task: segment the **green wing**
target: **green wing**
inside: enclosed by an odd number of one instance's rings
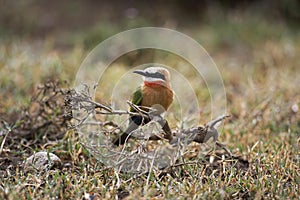
[[[140,87],[139,86],[135,92],[134,92],[132,96],[132,100],[131,102],[136,105],[140,106],[142,101],[143,97],[141,86]],[[130,112],[134,112],[135,111],[134,108],[130,107]]]

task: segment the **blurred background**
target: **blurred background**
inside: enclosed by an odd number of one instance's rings
[[[213,42],[219,42],[226,46],[240,42],[246,43],[253,39],[281,36],[299,28],[300,12],[300,2],[296,0],[284,0],[274,1],[268,0],[258,1],[242,0],[244,1],[226,0],[215,0],[211,1],[205,0],[155,0],[150,3],[147,1],[131,1],[113,0],[109,1],[83,0],[46,1],[30,0],[18,1],[0,0],[0,33],[1,38],[8,38],[29,39],[34,41],[52,38],[54,44],[61,48],[71,47],[80,41],[84,44],[86,48],[92,48],[99,42],[115,33],[124,30],[136,27],[147,26],[155,26],[166,27],[183,31],[188,33],[205,44],[217,39],[218,40]]]

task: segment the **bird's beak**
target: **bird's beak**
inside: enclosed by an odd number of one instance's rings
[[[132,72],[138,74],[140,75],[145,76],[146,76],[146,73],[142,70],[136,70]]]

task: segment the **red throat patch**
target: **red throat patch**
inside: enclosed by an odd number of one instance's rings
[[[144,85],[148,86],[149,87],[157,87],[161,86],[165,87],[165,85],[162,81],[148,82],[144,81]]]

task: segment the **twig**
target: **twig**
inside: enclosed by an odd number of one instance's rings
[[[213,128],[211,127],[215,127],[217,123],[218,123],[231,116],[229,115],[223,115],[221,116],[220,116],[213,120],[207,123],[207,126]]]
[[[123,164],[125,167],[128,163],[128,159],[131,162],[129,166],[136,164],[140,166],[139,162],[135,163],[135,159],[142,157],[150,162],[150,166],[145,167],[148,171],[153,169],[154,165],[154,161],[158,163],[151,153],[139,154],[138,151],[133,149],[130,153],[127,152],[128,147],[131,148],[130,145],[126,145],[126,141],[133,137],[138,140],[162,140],[167,139],[169,143],[172,146],[170,151],[172,156],[176,155],[177,160],[177,153],[174,151],[181,151],[182,147],[186,146],[193,142],[200,143],[204,143],[212,137],[216,143],[216,145],[224,149],[227,154],[232,157],[231,153],[223,144],[218,141],[219,133],[217,129],[218,124],[230,116],[228,115],[222,115],[208,122],[207,124],[180,130],[172,131],[169,126],[167,120],[165,120],[155,108],[137,106],[128,100],[127,103],[134,111],[115,110],[110,107],[97,102],[93,101],[88,92],[84,91],[79,93],[74,90],[72,93],[71,103],[72,111],[80,111],[81,109],[85,112],[75,112],[80,114],[78,120],[77,128],[83,125],[89,125],[92,123],[99,125],[105,128],[103,123],[93,122],[86,120],[91,114],[102,115],[116,115],[141,116],[142,118],[159,124],[164,132],[162,135],[151,135],[146,137],[145,133],[143,131],[144,125],[134,131],[138,134],[129,133],[125,142],[122,148],[118,150],[113,144],[113,140],[109,139],[107,143],[94,146],[87,146],[82,144],[101,160],[111,160],[111,165],[120,169],[123,170]],[[103,154],[98,148],[106,148]],[[117,131],[108,130],[109,133]],[[115,126],[120,129],[119,125]],[[148,159],[154,159],[152,161]],[[139,130],[141,134],[138,133]]]
[[[229,115],[223,115],[209,122],[204,126],[200,126],[181,130],[174,134],[168,126],[168,122],[159,115],[157,115],[157,121],[162,127],[165,133],[163,138],[168,139],[170,143],[174,146],[178,145],[180,143],[184,142],[188,144],[192,142],[203,143],[207,141],[211,137],[213,137],[215,141],[218,139],[218,132],[216,128],[217,124],[225,119],[229,117]],[[155,109],[148,107],[146,109],[147,111],[127,100],[127,104],[134,109],[135,112],[126,111],[122,110],[115,110],[110,107],[97,102],[93,101],[89,95],[86,88],[86,90],[79,93],[74,90],[72,99],[73,103],[73,107],[78,109],[79,108],[83,109],[87,111],[86,117],[79,119],[78,127],[85,123],[87,116],[94,112],[95,114],[106,115],[122,115],[141,116],[149,120],[151,113],[155,113]],[[150,136],[147,140],[160,140],[161,138],[157,136]],[[104,111],[95,110],[98,108],[103,109]],[[140,137],[136,139],[141,139]]]
[[[233,157],[233,155],[227,147],[223,144],[218,141],[216,141],[216,145],[223,149],[223,151],[224,149],[226,153],[231,157]]]
[[[3,140],[0,147],[0,156],[2,154],[4,145],[7,137],[10,131],[8,130],[7,129]]]

